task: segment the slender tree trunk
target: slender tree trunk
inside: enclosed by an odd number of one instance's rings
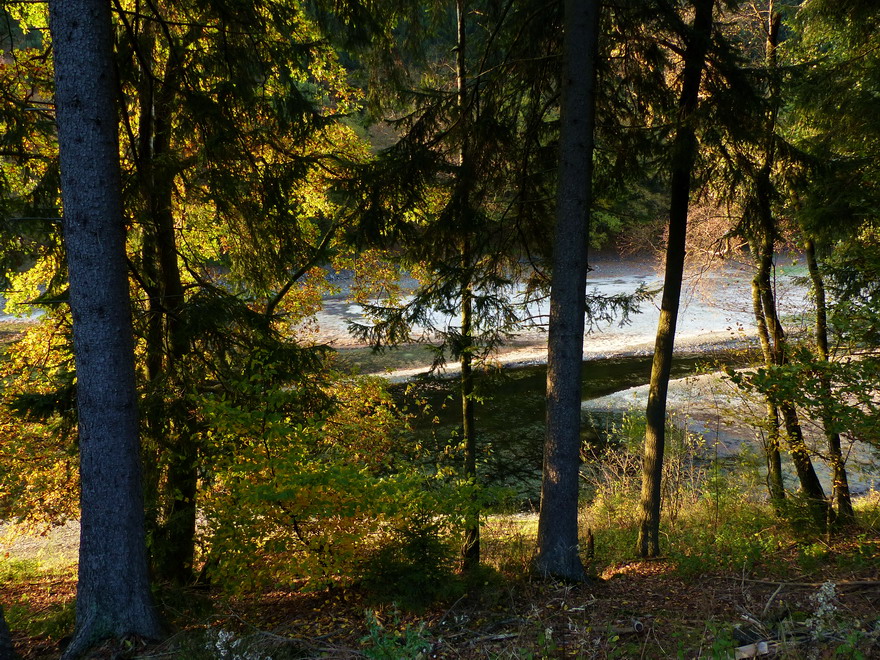
[[[180,363],[190,350],[183,326],[184,289],[179,265],[173,204],[174,174],[166,163],[171,147],[171,125],[178,67],[168,64],[161,86],[157,91],[154,78],[155,40],[148,25],[141,41],[142,82],[139,127],[138,173],[145,212],[142,254],[143,258],[143,279],[147,286],[148,310],[146,339],[147,377],[155,389],[145,428],[151,435],[157,448],[157,463],[149,468],[148,523],[152,539],[152,566],[157,577],[180,584],[188,582],[192,578],[195,538],[198,452],[191,420],[191,412],[178,397],[181,383]]]
[[[156,639],[162,631],[151,597],[147,571],[132,331],[122,207],[110,5],[102,0],[51,0],[49,7],[55,66],[57,119],[66,248],[76,364],[81,488],[81,530],[75,635],[64,656],[73,659],[102,639],[132,635]]]
[[[753,177],[755,188],[755,203],[751,242],[756,268],[753,284],[753,296],[757,297],[754,308],[767,367],[786,364],[787,354],[784,330],[779,319],[771,278],[775,248],[776,225],[772,207],[773,184],[771,176],[775,160],[776,126],[779,102],[779,87],[776,77],[776,55],[781,21],[779,13],[774,11],[772,1],[769,6],[765,55],[767,67],[771,74],[768,95],[770,109],[766,119],[763,162]],[[808,499],[812,515],[819,526],[824,526],[830,511],[805,443],[795,407],[789,402],[771,402],[768,397],[768,417],[778,412],[785,428],[790,454],[798,476],[802,491]]]
[[[465,451],[465,477],[473,483],[477,483],[476,457],[477,447],[474,407],[473,348],[473,296],[469,273],[471,265],[472,253],[470,235],[470,168],[468,146],[466,139],[462,144],[459,153],[458,209],[460,225],[464,233],[461,252],[463,280],[461,290],[461,325],[462,343],[460,361],[461,374],[460,379],[462,418],[462,432]],[[467,122],[467,106],[466,9],[464,0],[456,0],[457,37],[456,68],[457,102],[460,122]],[[480,562],[480,537],[479,512],[473,511],[473,518],[467,522],[465,543],[463,550],[463,568],[467,571],[478,567]]]
[[[711,37],[714,0],[694,0],[694,21],[684,58],[683,84],[679,102],[678,126],[672,147],[672,171],[670,193],[670,210],[664,284],[646,412],[646,432],[643,462],[643,473],[640,503],[641,515],[638,544],[639,556],[658,556],[660,552],[659,536],[663,463],[665,447],[665,429],[668,386],[674,350],[674,343],[683,277],[691,176],[698,145],[691,119],[697,107],[699,90],[707,52]]]
[[[165,324],[156,227],[150,212],[154,195],[154,166],[157,142],[155,138],[155,81],[153,75],[155,52],[154,26],[147,21],[139,40],[141,71],[138,99],[139,112],[136,166],[140,194],[144,207],[141,223],[141,280],[146,298],[145,337],[145,375],[148,386],[148,399],[143,411],[144,433],[150,441],[144,443],[144,480],[146,528],[152,552],[150,557],[155,574],[161,578],[165,577],[156,567],[156,557],[161,545],[159,530],[161,511],[162,456],[167,452],[168,416],[164,409],[165,339]]]
[[[832,469],[832,489],[834,502],[837,507],[838,520],[842,523],[850,523],[854,521],[854,514],[839,434],[834,430],[832,416],[828,410],[822,410],[823,429],[828,443],[830,464]],[[817,354],[819,360],[825,362],[829,360],[826,295],[823,278],[817,261],[814,241],[808,238],[805,243],[805,251],[816,302],[816,325],[815,329]],[[833,395],[830,380],[823,375],[821,384],[826,400],[830,401]]]
[[[773,226],[768,194],[762,194],[769,182],[768,178],[761,187],[762,180],[758,180],[760,225],[759,253],[757,257],[757,270],[755,279],[759,292],[771,345],[771,363],[766,366],[783,366],[787,361],[787,350],[784,330],[779,319],[771,279],[774,250]],[[821,483],[816,474],[805,443],[796,410],[793,404],[784,401],[777,404],[785,428],[790,454],[797,473],[801,489],[809,501],[812,514],[817,525],[824,528],[829,516],[829,507]]]
[[[767,413],[766,418],[767,439],[765,445],[765,452],[768,469],[767,480],[768,490],[771,500],[777,509],[785,497],[785,492],[781,462],[781,433],[778,408],[769,397],[765,397],[765,401]],[[765,364],[772,364],[772,350],[758,282],[753,278],[751,289],[752,293],[753,310]]]
[[[156,243],[161,276],[160,283],[160,296],[165,322],[163,345],[165,355],[166,385],[170,390],[165,397],[175,397],[175,400],[166,402],[168,417],[164,427],[169,430],[167,441],[169,445],[164,457],[167,467],[163,501],[163,519],[156,542],[154,561],[158,575],[177,583],[187,583],[192,577],[195,539],[198,451],[192,413],[185,399],[179,396],[184,390],[183,381],[186,377],[182,361],[190,350],[183,325],[184,290],[179,265],[173,211],[173,177],[166,171],[156,178],[151,214],[156,227]],[[157,135],[167,135],[167,125],[159,124]],[[167,138],[162,138],[162,154],[168,151]]]
[[[152,67],[154,59],[155,41],[151,33],[153,26],[149,22],[139,45],[143,67],[139,89],[139,111],[136,167],[141,195],[146,204],[152,196],[153,182],[155,93]],[[146,351],[146,378],[152,382],[162,374],[163,349],[163,335],[162,308],[159,285],[160,277],[155,232],[150,222],[145,218],[142,237],[141,255],[143,272],[142,279],[147,284]]]
[[[0,605],[0,660],[13,660],[17,657],[14,648],[12,641],[11,634],[5,619],[2,605]]]
[[[537,547],[536,570],[542,574],[580,581],[586,578],[579,552],[578,521],[581,403],[581,372],[583,352],[589,218],[592,190],[593,131],[595,115],[595,82],[600,6],[598,0],[565,0],[559,180],[552,277],[548,344],[547,415]]]
[[[476,460],[477,446],[474,413],[474,383],[472,367],[472,354],[468,345],[461,356],[461,394],[463,439],[465,443],[465,476],[475,484],[477,479]],[[474,511],[474,519],[467,525],[463,559],[464,570],[472,570],[480,564],[480,530],[478,513]],[[462,293],[462,333],[466,343],[471,335],[472,329],[472,296],[469,286]]]
[[[758,188],[764,191],[764,198],[766,202],[765,214],[770,215],[769,195],[770,183],[770,174],[775,157],[775,130],[778,111],[779,86],[775,77],[777,66],[777,49],[779,37],[780,15],[774,11],[774,2],[770,0],[768,8],[767,38],[765,42],[765,61],[768,69],[771,73],[768,89],[770,104],[765,130],[765,147],[764,162],[759,176],[763,184],[759,183]],[[771,499],[778,508],[785,496],[784,484],[781,465],[781,434],[779,409],[768,395],[766,401],[767,414],[768,440],[766,451],[768,463],[768,485]],[[770,366],[774,361],[774,345],[771,341],[762,293],[761,269],[757,268],[752,284],[753,309],[765,363]],[[760,255],[760,240],[751,240],[754,255]],[[764,224],[772,223],[772,218],[766,218]]]

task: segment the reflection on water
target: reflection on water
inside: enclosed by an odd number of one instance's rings
[[[478,374],[476,386],[477,403],[475,412],[480,458],[478,470],[481,484],[509,489],[513,500],[523,506],[537,505],[540,488],[544,431],[546,365],[527,366]],[[413,431],[432,457],[440,457],[439,461],[461,468],[463,464],[462,452],[454,450],[459,442],[461,420],[458,379],[418,378],[407,385],[394,386],[399,399],[406,402],[421,401],[427,404],[426,412],[416,415],[413,421]],[[651,355],[584,361],[582,372],[583,399],[587,400],[639,385],[648,383],[651,369]],[[681,378],[694,373],[704,364],[721,356],[680,356],[673,361],[672,378]],[[597,438],[597,432],[585,423],[582,434],[593,439]],[[588,413],[584,414],[584,422],[588,422]],[[732,354],[724,354],[725,358],[733,358]],[[444,451],[448,445],[453,451]]]

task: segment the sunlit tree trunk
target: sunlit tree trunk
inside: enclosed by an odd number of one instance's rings
[[[824,410],[822,414],[823,429],[828,443],[829,458],[832,470],[832,485],[833,499],[837,509],[838,520],[842,523],[851,523],[854,519],[854,515],[840,437],[833,427],[833,419],[828,411]],[[817,356],[820,361],[827,362],[829,357],[826,296],[824,282],[817,258],[814,241],[808,238],[805,242],[805,252],[815,297],[816,311],[816,322],[815,331]],[[827,377],[823,376],[821,385],[826,400],[830,401],[833,395],[831,385]]]
[[[592,183],[595,105],[595,71],[599,25],[599,3],[595,0],[565,0],[559,179],[551,290],[548,346],[547,413],[536,565],[537,572],[571,580],[584,580],[585,573],[579,552],[578,526],[581,402],[581,370],[583,351],[588,238]]]
[[[767,437],[765,443],[765,453],[768,467],[767,482],[770,498],[777,508],[785,498],[785,492],[781,462],[781,433],[778,408],[769,397],[765,397]],[[752,293],[753,311],[764,360],[766,364],[772,364],[772,350],[761,298],[759,284],[756,277],[752,282],[751,289]]]
[[[641,511],[638,544],[638,554],[643,557],[660,555],[659,539],[662,477],[665,446],[665,432],[668,386],[673,358],[675,336],[683,276],[688,213],[692,170],[698,147],[696,135],[691,120],[698,103],[698,97],[706,55],[711,38],[714,0],[694,0],[694,20],[684,57],[684,68],[682,88],[678,106],[678,125],[672,146],[672,172],[670,188],[670,209],[664,283],[646,411],[646,427],[640,505]]]
[[[146,377],[151,386],[149,404],[145,410],[145,431],[150,434],[149,454],[154,460],[147,468],[147,523],[151,538],[152,564],[156,577],[178,583],[191,580],[194,556],[197,480],[197,449],[190,421],[192,415],[179,395],[182,388],[181,360],[190,352],[182,321],[184,290],[179,264],[173,207],[174,173],[168,166],[171,149],[171,127],[179,68],[174,62],[167,65],[161,84],[155,78],[156,27],[146,21],[138,38],[141,72],[136,170],[144,212],[142,218],[141,279],[147,298],[145,339]]]
[[[154,639],[162,633],[149,588],[146,557],[133,344],[122,207],[110,6],[102,0],[51,0],[50,25],[55,66],[57,122],[61,170],[64,240],[67,256],[76,366],[81,488],[81,528],[76,609],[76,630],[64,657],[75,658],[102,639],[135,635]]]
[[[766,206],[761,212],[770,214],[769,198],[770,174],[775,157],[776,125],[779,101],[779,86],[776,79],[777,63],[777,52],[780,24],[780,15],[774,11],[773,0],[768,3],[767,30],[765,44],[765,63],[770,73],[768,91],[770,99],[770,106],[765,129],[765,146],[764,163],[758,177],[764,182],[759,184],[767,195]],[[768,439],[766,449],[768,468],[768,486],[771,499],[778,507],[784,498],[785,494],[781,463],[781,438],[780,415],[778,406],[767,395],[766,399]],[[771,341],[762,293],[762,269],[758,267],[752,282],[753,310],[765,364],[773,364],[774,347]],[[761,255],[760,239],[751,240],[753,254]],[[772,222],[772,218],[766,218],[764,224]]]
[[[761,217],[760,238],[758,243],[757,270],[755,278],[760,296],[770,341],[772,362],[767,365],[781,366],[787,362],[787,353],[785,333],[778,317],[776,301],[772,286],[771,277],[774,249],[773,227],[769,204],[769,197],[759,181],[759,213]],[[813,467],[794,405],[789,402],[778,402],[778,407],[786,433],[789,451],[798,477],[801,489],[809,502],[811,511],[816,524],[822,528],[826,523],[830,512],[823,488]]]
[[[767,94],[768,106],[764,127],[762,162],[745,170],[754,184],[754,192],[746,207],[745,218],[748,236],[755,266],[755,272],[752,284],[754,312],[766,367],[781,366],[788,361],[785,334],[778,315],[777,304],[772,282],[772,276],[777,228],[772,203],[774,192],[772,176],[776,155],[776,123],[780,103],[776,53],[778,44],[781,19],[772,2],[768,4],[765,49],[765,64],[769,73]],[[809,503],[811,513],[818,525],[824,526],[830,511],[807,449],[796,410],[791,402],[772,399],[768,393],[766,399],[769,434],[768,451],[768,480],[772,499],[780,501],[784,492],[781,480],[775,473],[779,465],[773,452],[777,451],[780,422],[784,426],[789,452],[796,470],[802,491]]]

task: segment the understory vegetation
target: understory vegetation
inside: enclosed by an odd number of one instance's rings
[[[831,534],[813,525],[806,503],[792,497],[780,512],[766,500],[756,456],[717,460],[701,437],[683,429],[683,420],[670,420],[664,479],[664,559],[639,560],[633,552],[638,531],[637,495],[640,485],[638,446],[645,422],[634,410],[608,420],[585,449],[580,527],[590,580],[580,585],[542,580],[531,572],[537,526],[535,513],[503,509],[482,516],[482,564],[478,572],[459,573],[461,518],[453,513],[463,502],[428,499],[414,503],[402,495],[410,491],[395,476],[382,488],[355,474],[346,481],[351,502],[372,502],[367,517],[311,516],[324,522],[308,532],[280,533],[291,518],[278,518],[294,501],[273,512],[283,496],[254,490],[229,528],[239,530],[213,542],[225,548],[223,566],[211,567],[212,552],[202,557],[210,581],[188,586],[156,585],[155,595],[175,632],[159,646],[135,640],[102,646],[95,656],[265,659],[322,657],[411,658],[528,658],[733,657],[733,649],[763,642],[779,658],[827,657],[867,658],[880,651],[877,564],[880,559],[880,495],[872,490],[855,499],[856,522]],[[0,561],[6,615],[24,659],[56,657],[72,626],[76,571],[73,543],[55,537],[40,546],[10,551]],[[298,490],[310,493],[309,507],[349,511],[330,484],[313,475]],[[207,512],[201,526],[207,540],[213,516]],[[325,547],[302,544],[301,533]],[[394,514],[408,507],[415,512],[404,517]]]

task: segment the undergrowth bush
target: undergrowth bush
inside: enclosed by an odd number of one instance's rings
[[[754,476],[758,469],[755,457],[747,452],[740,458],[722,461],[716,458],[700,436],[690,432],[674,418],[669,419],[666,430],[667,439],[662,486],[664,549],[680,571],[690,574],[718,571],[751,569],[765,562],[792,540],[785,523],[757,491]],[[590,499],[581,514],[582,529],[591,528],[596,536],[596,559],[598,563],[618,561],[632,555],[636,543],[641,483],[641,455],[645,431],[644,415],[630,411],[605,428],[607,440],[604,446],[587,456],[582,472]]]
[[[450,597],[458,584],[454,572],[458,550],[441,522],[425,516],[395,530],[388,536],[380,547],[370,553],[363,567],[363,584],[373,596],[382,602],[395,603],[408,610],[421,610],[437,600]]]
[[[386,624],[381,622],[376,612],[367,609],[366,614],[368,634],[360,640],[364,646],[363,655],[371,660],[420,660],[429,656],[433,646],[424,623],[414,626],[401,623],[398,611],[394,609],[390,621]]]
[[[339,378],[328,393],[335,405],[308,420],[285,413],[287,402],[298,394],[282,387],[264,393],[265,409],[244,409],[220,398],[204,403],[213,421],[214,464],[201,505],[206,521],[202,537],[206,574],[230,590],[242,591],[281,586],[320,588],[332,583],[351,583],[360,577],[365,560],[379,548],[386,548],[402,542],[412,553],[433,553],[439,571],[441,549],[429,544],[424,522],[430,519],[433,532],[454,538],[474,506],[474,486],[428,474],[411,456],[420,450],[407,444],[404,421],[381,380],[376,378]],[[406,563],[407,558],[397,555],[393,560]]]
[[[646,426],[644,414],[630,410],[617,419],[606,424],[603,430],[605,441],[601,446],[587,450],[580,474],[587,485],[587,492],[590,503],[586,516],[587,522],[591,527],[604,528],[635,525],[638,520],[642,473],[642,453]],[[705,446],[701,436],[690,432],[673,417],[669,417],[666,426],[666,449],[664,457],[662,489],[663,514],[667,523],[674,526],[684,508],[699,500],[709,474],[709,462],[705,456]]]

